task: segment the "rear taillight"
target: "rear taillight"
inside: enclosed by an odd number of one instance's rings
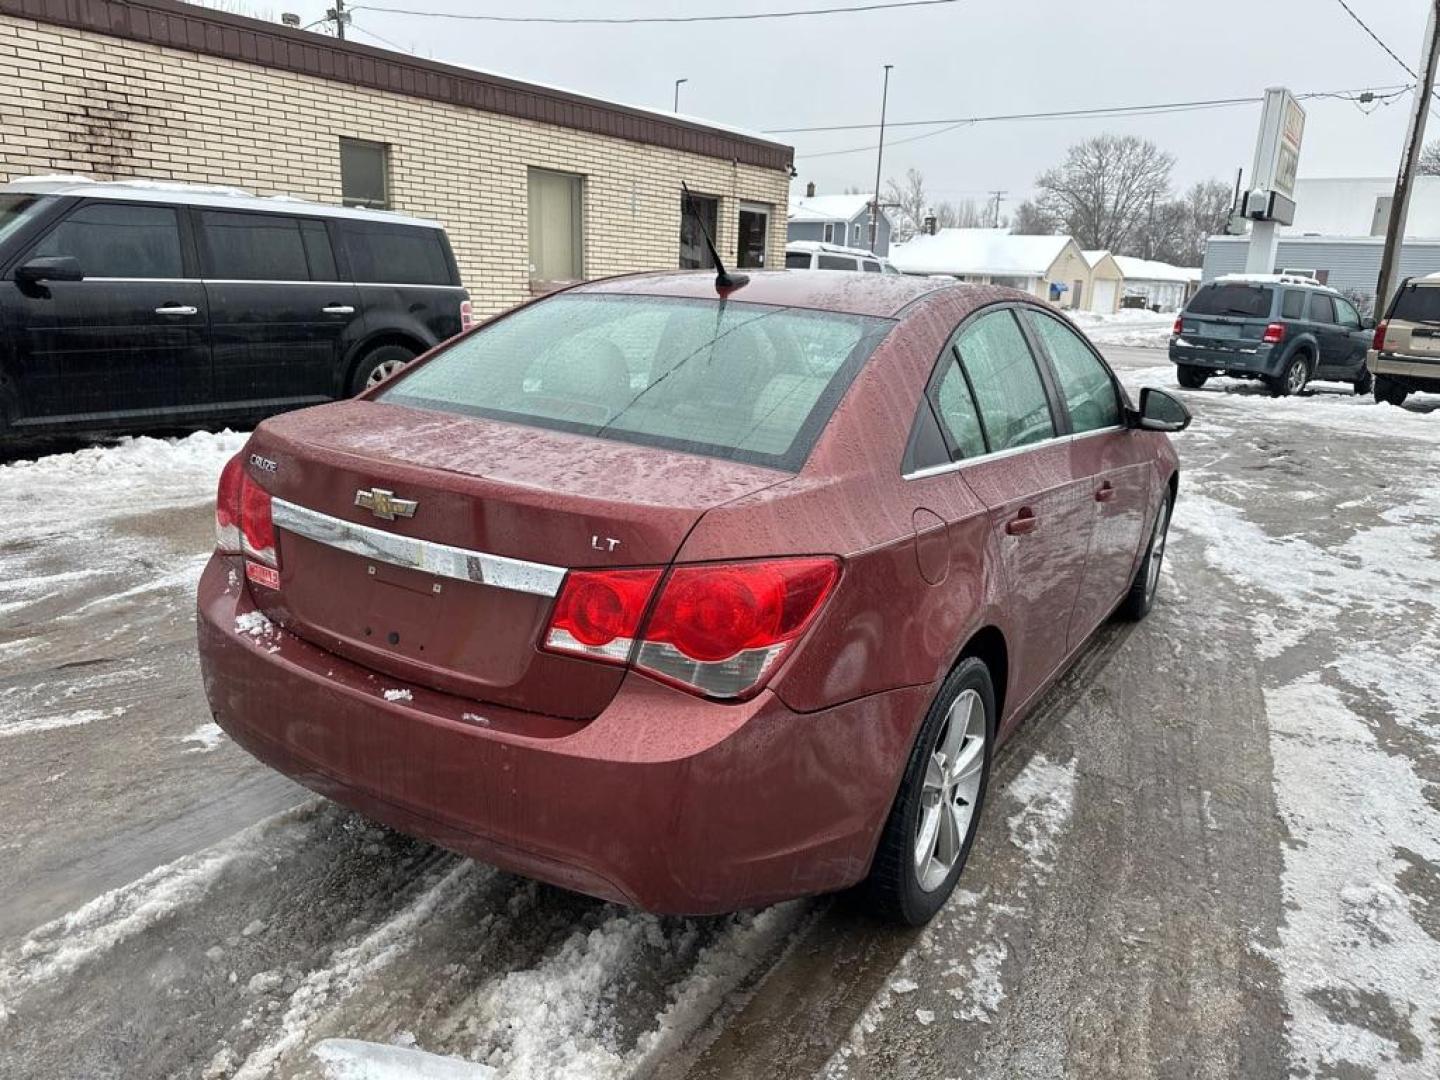
[[[1183,316],[1177,316],[1172,327],[1172,336],[1180,336],[1183,332]]]
[[[1286,325],[1281,322],[1272,322],[1266,328],[1262,336],[1262,342],[1268,344],[1277,344],[1284,340],[1286,332]]]
[[[1388,321],[1381,321],[1376,325],[1372,344],[1372,348],[1376,351],[1382,351],[1385,346],[1385,340],[1388,328]]]
[[[243,554],[247,557],[246,570],[248,579],[278,589],[278,561],[273,521],[271,495],[245,474],[243,454],[234,456],[223,468],[218,485],[215,516],[216,550],[225,554]]]
[[[839,561],[823,556],[676,567],[666,577],[648,621],[645,616],[660,570],[576,571],[566,577],[544,642],[547,649],[614,663],[631,662],[638,669],[697,694],[734,700],[756,693],[810,623],[838,579]]]
[[[468,299],[461,301],[460,309],[461,331],[467,330],[474,325],[473,311],[472,302]]]

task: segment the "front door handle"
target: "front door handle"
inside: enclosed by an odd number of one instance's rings
[[[1096,501],[1104,503],[1113,500],[1116,494],[1116,488],[1107,480],[1095,493],[1095,497]]]
[[[166,304],[156,308],[154,314],[165,316],[193,316],[199,313],[197,306],[187,305]]]
[[[349,315],[354,314],[355,308],[350,305],[327,305],[321,309],[323,314],[336,315]]]
[[[1034,532],[1040,521],[1029,508],[1022,508],[1013,519],[1006,524],[1005,529],[1007,534],[1013,536],[1024,535]]]

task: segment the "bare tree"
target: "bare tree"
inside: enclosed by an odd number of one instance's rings
[[[1426,144],[1423,148],[1417,171],[1421,175],[1440,175],[1440,139]]]
[[[1173,158],[1146,139],[1105,134],[1071,146],[1063,163],[1037,177],[1037,205],[1043,216],[1074,237],[1083,249],[1127,250],[1137,241],[1150,218],[1151,208],[1167,201]]]
[[[892,178],[887,183],[885,201],[893,206],[895,213],[892,221],[893,241],[904,242],[923,229],[924,221],[929,204],[925,190],[923,173],[911,167],[906,173],[903,184]]]
[[[1058,224],[1033,200],[1026,200],[1016,208],[1011,225],[1011,233],[1021,235],[1049,235],[1055,233]]]

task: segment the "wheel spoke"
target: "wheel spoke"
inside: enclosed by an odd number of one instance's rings
[[[972,708],[978,705],[978,697],[973,690],[966,690],[959,695],[950,707],[945,730],[942,734],[936,751],[941,754],[946,762],[953,762],[958,755],[968,732]]]
[[[935,848],[935,859],[944,866],[947,873],[958,857],[961,840],[957,820],[958,810],[952,805],[946,804],[940,817],[939,834],[936,839]]]
[[[936,851],[942,819],[949,816],[942,802],[938,801],[921,807],[921,821],[914,850],[915,862],[922,884],[926,880],[930,862],[936,857]]]
[[[949,779],[952,786],[979,772],[984,765],[984,742],[982,738],[971,737],[950,765]]]
[[[925,777],[923,781],[923,787],[926,792],[940,793],[944,789],[946,778],[944,762],[939,758],[938,754],[932,754],[927,764]]]

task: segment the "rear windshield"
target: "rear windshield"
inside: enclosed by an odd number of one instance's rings
[[[1397,295],[1390,318],[1414,322],[1440,323],[1440,287],[1412,287],[1402,289]]]
[[[1186,310],[1189,314],[1269,318],[1274,292],[1270,287],[1239,283],[1223,283],[1203,286],[1191,300]]]
[[[19,229],[24,222],[48,200],[41,196],[19,193],[0,193],[0,243]]]
[[[397,380],[378,397],[392,403],[498,419],[797,471],[857,370],[894,324],[890,320],[734,302],[569,294],[534,304],[467,336]]]

